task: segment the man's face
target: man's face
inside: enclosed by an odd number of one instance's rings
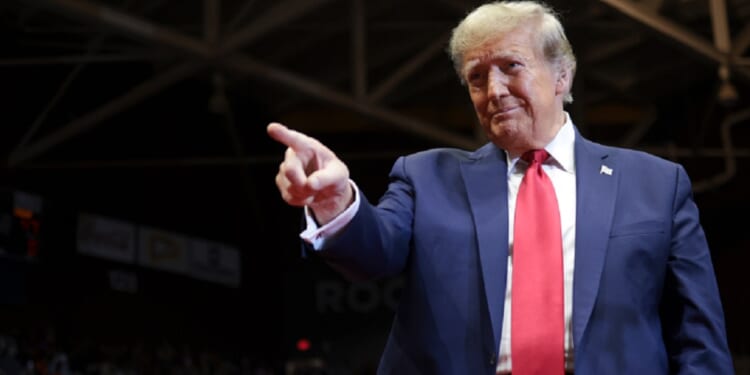
[[[562,102],[564,84],[559,81],[560,74],[544,58],[535,38],[536,27],[527,24],[518,27],[473,49],[468,50],[464,57],[462,73],[480,123],[491,141],[510,152],[514,157],[530,149],[545,147],[555,135],[564,122]]]

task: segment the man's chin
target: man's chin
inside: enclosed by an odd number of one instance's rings
[[[506,131],[514,125],[510,118],[502,118],[494,117],[490,122],[490,127],[495,134],[503,133],[508,132]]]

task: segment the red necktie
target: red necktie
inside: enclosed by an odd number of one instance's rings
[[[511,332],[511,346],[512,374],[517,375],[564,375],[564,320],[562,244],[559,209],[552,182],[542,168],[542,164],[550,155],[544,150],[533,150],[525,153],[521,158],[530,163],[519,188],[515,213],[513,254]]]

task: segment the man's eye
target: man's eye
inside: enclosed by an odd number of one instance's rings
[[[468,75],[467,80],[470,82],[479,82],[481,81],[483,76],[481,73],[477,72],[473,72]]]

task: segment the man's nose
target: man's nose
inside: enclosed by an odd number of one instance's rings
[[[503,96],[508,95],[508,77],[498,66],[494,65],[489,69],[488,76],[488,80],[487,84],[488,96],[493,99],[499,98]]]

